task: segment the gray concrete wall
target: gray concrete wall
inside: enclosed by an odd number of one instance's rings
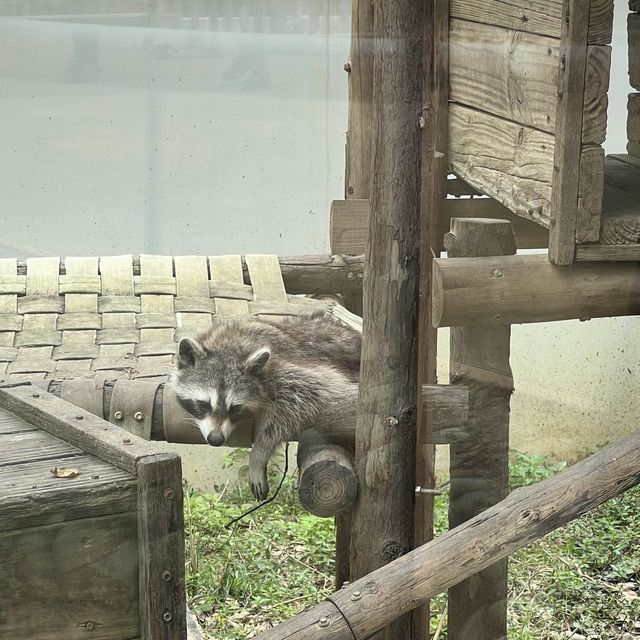
[[[94,2],[0,2],[0,12],[15,14],[0,19],[0,256],[95,255],[130,253],[207,254],[262,252],[293,255],[328,252],[329,202],[343,195],[344,152],[347,106],[347,79],[342,67],[348,58],[349,0],[237,2]],[[512,348],[516,391],[513,397],[512,446],[568,459],[634,429],[640,410],[636,391],[639,372],[638,318],[514,326]],[[627,78],[625,1],[616,4],[607,152],[622,152],[625,144]],[[221,468],[221,453],[208,447],[180,449],[189,479],[201,488],[226,479],[227,471]],[[447,331],[441,331],[441,381],[447,381]]]

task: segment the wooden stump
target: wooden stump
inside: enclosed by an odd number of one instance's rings
[[[510,326],[477,327],[467,326],[451,328],[450,374],[452,383],[466,385],[469,391],[469,414],[467,440],[450,446],[450,493],[449,528],[453,529],[506,497],[508,487],[509,404],[513,383],[509,362],[510,342]],[[449,608],[448,639],[453,640],[503,640],[507,632],[507,562],[506,558],[449,589]],[[504,220],[453,219],[450,233],[445,238],[445,245],[451,257],[473,257],[516,253],[516,243],[511,224]]]

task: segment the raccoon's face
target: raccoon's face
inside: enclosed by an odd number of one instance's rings
[[[205,352],[198,343],[186,337],[180,342],[177,362],[178,368],[172,379],[178,401],[185,410],[193,417],[205,440],[212,446],[219,446],[225,443],[236,428],[240,427],[251,429],[259,415],[264,402],[265,396],[260,376],[270,357],[270,350],[266,347],[255,351],[247,357],[242,357],[239,353],[215,351]]]

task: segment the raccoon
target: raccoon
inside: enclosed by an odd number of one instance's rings
[[[269,489],[266,471],[268,461],[280,443],[294,439],[301,432],[311,427],[322,409],[343,395],[348,387],[359,380],[361,337],[357,331],[344,325],[328,314],[320,313],[280,320],[263,317],[230,321],[213,328],[196,339],[183,338],[179,345],[176,370],[171,377],[178,401],[194,418],[205,440],[212,446],[222,446],[237,426],[253,427],[254,441],[250,454],[249,477],[252,493],[259,500],[265,499]]]

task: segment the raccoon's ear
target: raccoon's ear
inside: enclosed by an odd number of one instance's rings
[[[204,355],[202,348],[193,339],[184,337],[180,340],[178,351],[177,365],[179,369],[194,366],[198,358]]]
[[[248,372],[255,375],[261,373],[270,358],[271,353],[269,347],[264,347],[257,350],[250,355],[245,364],[245,366]]]

